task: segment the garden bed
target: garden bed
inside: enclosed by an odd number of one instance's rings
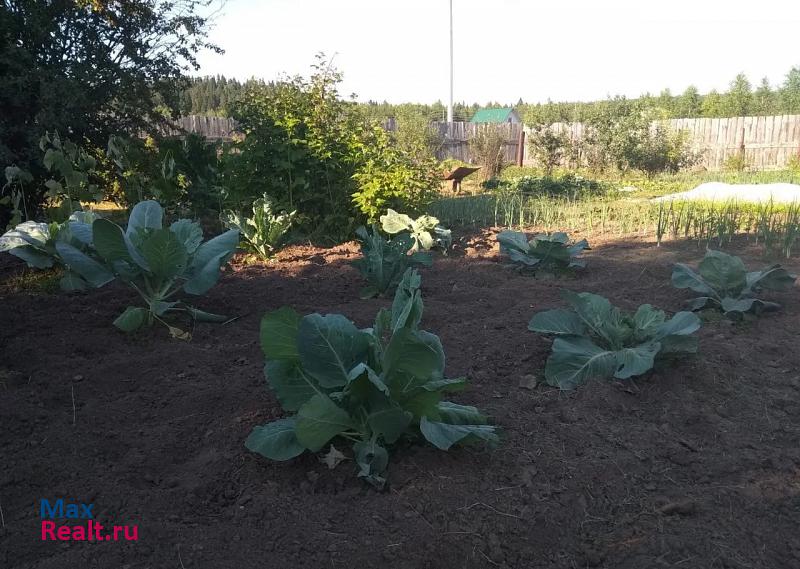
[[[531,374],[540,380],[551,341],[526,330],[535,311],[562,306],[560,288],[599,293],[626,310],[646,302],[676,312],[688,294],[669,285],[673,262],[697,263],[703,255],[693,243],[593,240],[586,271],[575,279],[533,279],[504,267],[491,231],[461,238],[453,254],[423,271],[424,327],[442,337],[450,376],[468,375],[470,386],[453,400],[476,405],[503,429],[498,449],[462,448],[445,453],[427,446],[401,447],[392,454],[387,491],[380,493],[355,477],[352,460],[331,471],[312,454],[279,464],[246,451],[242,443],[252,427],[283,415],[265,382],[257,329],[264,312],[289,304],[299,312],[338,312],[367,327],[386,299],[359,300],[360,277],[347,263],[358,254],[354,243],[331,249],[289,247],[273,265],[235,265],[197,307],[241,317],[225,325],[198,324],[189,343],[171,339],[161,327],[129,338],[110,325],[133,297],[120,285],[78,295],[0,292],[0,408],[3,467],[0,471],[0,566],[11,568],[367,568],[622,568],[681,567],[772,568],[800,566],[800,350],[800,301],[796,291],[768,296],[784,304],[782,312],[738,325],[712,317],[700,331],[700,356],[631,382],[592,382],[571,393],[531,384]],[[138,542],[42,542],[39,500],[59,498],[93,504],[100,523],[139,525]],[[754,268],[767,263],[742,243],[732,249]],[[792,259],[787,265],[796,273],[800,264]]]

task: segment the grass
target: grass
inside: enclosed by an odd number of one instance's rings
[[[41,270],[37,269],[31,269],[26,267],[7,278],[0,281],[0,292],[9,294],[13,294],[23,292],[31,294],[52,294],[57,293],[60,289],[59,281],[63,275],[63,269],[59,268],[54,268]]]
[[[800,181],[800,176],[783,172],[737,172],[731,173],[679,174],[654,178],[650,183],[670,187],[669,191],[654,187],[628,192],[619,192],[615,187],[604,195],[579,197],[577,193],[572,196],[531,195],[513,185],[471,196],[443,198],[432,204],[429,212],[447,226],[486,226],[523,228],[534,228],[545,231],[566,230],[590,236],[594,234],[614,234],[620,236],[654,236],[659,245],[665,238],[694,240],[699,244],[721,247],[732,240],[734,235],[745,234],[763,247],[765,255],[791,257],[800,236],[800,204],[747,203],[741,202],[652,202],[650,197],[693,188],[703,179],[707,181],[713,177],[719,180],[744,183]],[[523,169],[515,168],[513,173],[521,174]]]

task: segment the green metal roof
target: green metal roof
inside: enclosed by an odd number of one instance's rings
[[[509,116],[513,110],[513,108],[489,108],[476,111],[470,122],[475,123],[504,123],[508,121]]]

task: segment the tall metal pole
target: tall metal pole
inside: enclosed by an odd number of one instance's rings
[[[453,0],[450,0],[449,4],[450,8],[450,93],[447,120],[451,124],[453,121],[453,109],[454,87],[453,89],[454,77],[453,52]]]

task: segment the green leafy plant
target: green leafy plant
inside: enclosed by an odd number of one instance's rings
[[[438,247],[446,251],[452,243],[452,236],[450,231],[440,226],[437,218],[427,215],[422,215],[415,220],[406,214],[401,214],[389,208],[387,214],[380,217],[381,227],[386,234],[394,235],[405,232],[411,235],[414,241],[413,252],[420,249],[427,250]]]
[[[269,384],[285,411],[297,414],[254,428],[245,443],[246,448],[273,460],[288,460],[306,451],[318,452],[337,437],[351,442],[359,477],[379,487],[384,484],[389,457],[388,447],[405,438],[416,439],[423,438],[441,450],[447,450],[457,443],[485,442],[494,445],[498,440],[496,430],[476,408],[442,400],[444,393],[462,390],[466,384],[465,378],[448,379],[444,376],[445,356],[439,337],[418,328],[423,312],[423,303],[419,289],[420,277],[414,269],[407,269],[399,286],[390,310],[381,309],[372,328],[359,329],[345,316],[312,314],[302,317],[288,307],[266,314],[261,323],[261,344],[266,357],[265,373]]]
[[[0,251],[6,251],[23,259],[32,267],[43,268],[60,265],[67,269],[60,283],[62,289],[70,291],[101,287],[118,278],[134,289],[145,301],[146,307],[128,307],[113,323],[120,330],[131,332],[156,320],[166,325],[174,338],[189,339],[188,333],[165,322],[162,318],[168,313],[185,313],[197,321],[224,322],[226,317],[202,311],[174,298],[181,291],[191,295],[203,295],[218,281],[221,268],[233,254],[239,241],[239,230],[231,230],[205,242],[200,225],[187,219],[177,220],[168,227],[163,226],[163,209],[156,201],[144,201],[133,207],[126,230],[105,218],[93,219],[89,214],[77,213],[67,223],[50,225],[27,222],[0,238]]]
[[[388,240],[384,238],[377,226],[373,225],[369,231],[361,226],[356,233],[361,243],[361,251],[362,257],[352,262],[369,284],[361,292],[361,298],[368,298],[388,294],[394,291],[407,269],[419,266],[432,266],[432,259],[429,253],[421,252],[411,252],[414,246],[414,240],[410,234],[404,233]]]
[[[681,289],[690,289],[703,295],[688,302],[688,307],[692,310],[699,310],[707,308],[716,308],[722,311],[729,319],[740,320],[745,313],[759,314],[764,311],[776,310],[780,308],[779,304],[758,299],[754,296],[761,290],[785,291],[792,287],[796,279],[778,264],[772,265],[760,271],[747,272],[741,258],[718,251],[709,250],[699,265],[697,273],[687,265],[679,263],[675,265],[671,279],[674,286]]]
[[[556,336],[545,369],[545,378],[548,384],[564,389],[572,389],[590,379],[626,379],[647,373],[659,358],[697,352],[697,338],[690,335],[700,328],[700,319],[692,312],[679,312],[669,320],[663,311],[653,308],[650,304],[641,305],[634,314],[623,313],[603,297],[594,294],[563,291],[562,295],[572,308],[549,310],[534,315],[527,328],[532,331]]]
[[[581,251],[590,247],[585,239],[570,245],[568,236],[562,232],[557,232],[550,234],[539,234],[529,241],[525,233],[508,230],[504,230],[497,235],[497,239],[500,244],[500,252],[508,255],[512,262],[516,264],[520,270],[542,270],[555,273],[585,266],[585,262],[577,258]]]
[[[273,203],[267,194],[253,202],[251,218],[232,211],[223,212],[222,219],[225,226],[240,231],[244,247],[264,260],[270,258],[278,249],[282,245],[288,230],[292,224],[296,214],[296,211],[275,213]]]

